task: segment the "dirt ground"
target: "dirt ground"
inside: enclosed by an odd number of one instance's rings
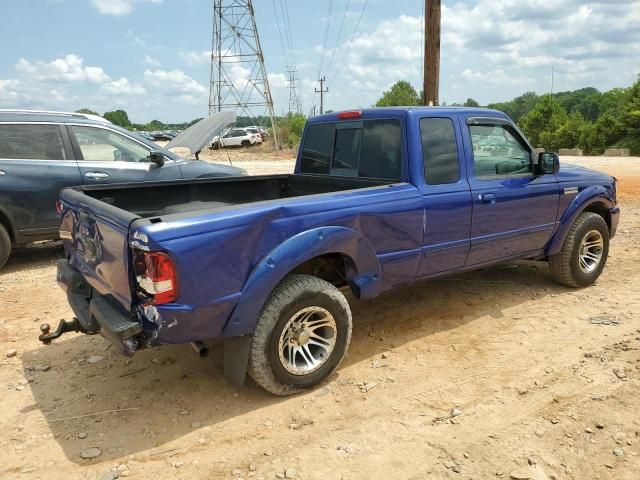
[[[112,479],[119,477],[171,479],[277,478],[298,479],[511,479],[637,479],[640,466],[640,248],[640,158],[563,158],[613,173],[619,178],[622,215],[618,236],[613,240],[608,266],[596,286],[576,291],[553,284],[543,263],[525,262],[406,287],[369,301],[352,301],[355,330],[347,362],[330,381],[313,391],[291,398],[274,398],[250,383],[243,389],[230,388],[223,380],[220,348],[214,348],[211,358],[199,359],[188,345],[139,352],[132,360],[121,357],[99,336],[67,335],[47,348],[37,342],[38,324],[71,317],[63,292],[56,286],[54,262],[63,255],[58,243],[28,247],[14,256],[0,275],[0,385],[3,389],[0,416],[0,479]],[[234,163],[253,173],[291,170],[290,153],[277,160],[266,151],[256,163],[236,157]],[[207,158],[224,160],[226,152],[215,152]],[[16,348],[18,355],[8,358],[4,353]]]

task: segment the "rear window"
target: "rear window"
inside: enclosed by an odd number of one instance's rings
[[[453,121],[447,118],[422,118],[420,122],[421,137],[423,150],[424,170],[426,183],[430,185],[434,185],[455,183],[460,179],[458,154]]]
[[[14,125],[4,124],[0,126],[0,158],[14,159],[59,160],[66,160],[66,156],[61,135],[60,129],[58,125],[30,125],[26,124],[20,125]]]
[[[402,173],[402,136],[400,120],[388,119],[390,120],[372,120],[317,124],[310,125],[307,129],[301,157],[301,173],[332,175],[337,176],[352,176],[390,180],[400,180]]]

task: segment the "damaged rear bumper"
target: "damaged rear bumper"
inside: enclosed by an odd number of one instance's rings
[[[140,341],[138,337],[143,331],[141,324],[122,311],[105,297],[95,292],[78,271],[66,260],[59,260],[57,266],[57,282],[67,295],[69,303],[76,317],[72,322],[62,322],[54,332],[50,334],[50,327],[46,324],[41,326],[42,335],[38,338],[47,345],[54,339],[69,331],[91,334],[99,333],[113,344],[123,355],[130,356],[140,347]]]

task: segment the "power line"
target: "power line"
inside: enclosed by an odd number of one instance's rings
[[[347,0],[347,2],[342,20],[336,41],[335,46],[332,50],[331,56],[326,70],[327,72],[331,72],[331,66],[332,66],[336,50],[337,50],[342,35],[343,29],[351,0]]]
[[[355,27],[350,39],[347,44],[347,47],[343,56],[338,65],[342,65],[348,54],[354,39],[357,33],[360,24],[366,9],[369,0],[365,0],[363,5],[362,10]],[[338,68],[334,75],[328,83],[332,85],[335,79],[342,70],[342,69]]]
[[[286,65],[290,64],[289,60],[285,46],[285,43],[283,39],[279,16],[277,9],[275,0],[273,0],[274,16],[275,14],[276,23],[279,35],[281,45]]]
[[[318,70],[318,75],[320,75],[323,70],[324,60],[326,49],[328,37],[332,15],[333,0],[330,0],[329,4],[329,8],[327,20],[325,28],[324,36],[323,45],[322,55],[319,69]]]
[[[290,54],[294,64],[296,63],[295,56],[295,51],[293,47],[293,44],[291,30],[290,20],[287,0],[284,0],[284,8],[282,6],[283,0],[280,0],[281,10],[283,11],[283,15],[285,27],[285,32],[289,46]]]

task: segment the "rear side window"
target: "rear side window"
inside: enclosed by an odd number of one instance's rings
[[[308,127],[302,151],[301,166],[302,173],[322,174],[338,176],[354,176],[390,180],[400,180],[402,172],[402,138],[401,125],[398,120],[369,120],[354,122],[350,125],[344,122],[339,123],[315,124]]]
[[[325,124],[315,124],[308,127],[304,142],[301,158],[301,171],[304,173],[321,174],[329,174],[334,144],[335,124],[331,123]]]
[[[424,164],[424,171],[426,183],[430,185],[434,185],[456,183],[460,178],[458,154],[455,133],[453,121],[448,118],[425,118],[420,120],[420,125]]]
[[[66,160],[66,156],[60,129],[58,125],[46,125],[28,124],[14,125],[4,124],[0,126],[0,158],[14,159],[57,160]]]

